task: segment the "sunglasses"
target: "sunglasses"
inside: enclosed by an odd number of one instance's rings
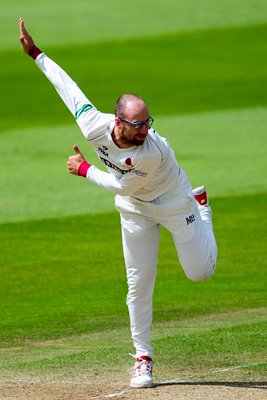
[[[153,117],[150,116],[146,121],[137,121],[131,122],[121,117],[118,117],[120,120],[128,124],[134,128],[136,129],[140,129],[144,126],[151,127],[154,121]]]

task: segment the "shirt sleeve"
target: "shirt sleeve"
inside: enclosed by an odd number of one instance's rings
[[[87,140],[93,140],[99,135],[103,134],[103,130],[109,126],[112,116],[109,114],[102,113],[96,109],[96,108],[80,89],[78,86],[63,69],[59,66],[44,53],[42,53],[35,59],[35,63],[44,74],[54,87],[65,104],[75,118],[83,134]]]
[[[91,109],[95,108],[91,102],[87,98],[79,88],[76,83],[72,80],[68,74],[44,53],[42,53],[36,58],[35,63],[44,74],[54,87],[74,117],[76,117],[82,114],[84,105],[88,105],[87,109]]]
[[[87,179],[101,187],[120,195],[125,196],[132,196],[139,190],[148,184],[153,178],[161,163],[161,158],[159,156],[150,159],[150,161],[148,157],[145,161],[143,160],[139,163],[130,171],[120,177],[103,171],[99,169],[95,166],[91,166],[88,170],[87,175]]]

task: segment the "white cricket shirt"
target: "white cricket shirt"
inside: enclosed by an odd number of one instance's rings
[[[190,184],[184,171],[180,168],[170,147],[167,140],[159,135],[154,129],[150,128],[147,137],[142,145],[125,148],[119,148],[113,141],[111,136],[115,123],[115,115],[100,112],[83,93],[72,79],[53,61],[42,52],[35,60],[37,65],[53,85],[68,108],[71,112],[85,137],[91,144],[108,171],[104,172],[95,166],[88,168],[87,179],[104,188],[122,196],[129,196],[144,201],[151,201],[171,191],[190,192]]]

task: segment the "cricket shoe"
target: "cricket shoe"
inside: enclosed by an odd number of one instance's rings
[[[131,378],[131,387],[134,388],[149,388],[153,387],[152,373],[153,363],[151,358],[147,356],[142,356],[138,358],[137,358],[134,366]]]
[[[203,185],[201,186],[196,188],[192,191],[196,201],[202,206],[209,206],[209,202],[207,194],[204,186]]]

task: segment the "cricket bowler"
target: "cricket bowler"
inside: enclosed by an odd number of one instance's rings
[[[184,274],[192,281],[200,281],[208,279],[214,272],[217,258],[217,248],[212,225],[212,215],[205,187],[201,186],[193,190],[186,174],[177,161],[168,141],[157,133],[152,126],[154,121],[144,100],[135,94],[123,94],[116,102],[114,115],[99,111],[65,72],[42,51],[38,48],[24,26],[24,20],[20,17],[20,39],[24,52],[34,59],[35,63],[52,84],[75,119],[85,138],[91,145],[106,168],[106,173],[87,161],[75,144],[75,154],[69,157],[67,165],[71,174],[83,177],[92,183],[115,193],[115,206],[120,214],[123,250],[126,268],[128,289],[127,302],[129,312],[131,333],[135,352],[135,363],[131,378],[131,388],[153,387],[152,370],[153,349],[150,338],[152,319],[152,300],[156,275],[160,230],[161,225],[171,233]]]

